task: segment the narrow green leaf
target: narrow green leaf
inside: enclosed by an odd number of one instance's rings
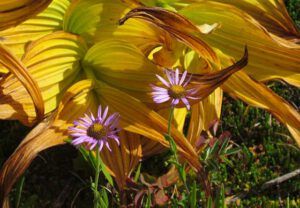
[[[141,167],[141,163],[139,163],[138,167],[135,173],[134,180],[136,182],[137,182],[140,176]]]
[[[222,144],[222,145],[219,151],[219,154],[222,155],[225,153],[227,147],[230,140],[229,138],[226,138]]]
[[[114,184],[113,185],[113,180],[111,176],[107,170],[101,158],[102,157],[99,157],[100,161],[100,163],[101,169],[105,177],[109,183],[109,184],[113,186]]]
[[[194,181],[193,184],[190,194],[190,207],[192,208],[196,208],[197,202],[197,190],[196,181]]]
[[[25,180],[25,176],[23,175],[22,175],[17,184],[17,185],[16,191],[17,189],[16,197],[16,202],[15,207],[18,208],[19,208],[21,199],[22,192]]]

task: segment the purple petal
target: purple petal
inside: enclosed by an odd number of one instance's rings
[[[102,140],[100,140],[99,142],[98,140],[99,150],[100,151],[101,151],[103,147],[103,145],[104,145]]]
[[[187,81],[181,86],[186,87],[186,85],[188,85],[192,77],[192,75],[190,75],[187,80]]]
[[[175,72],[175,84],[178,85],[179,83],[179,69],[177,68]]]
[[[166,74],[168,79],[172,86],[173,85],[175,84],[174,80],[175,81],[172,75],[173,72],[169,71],[170,70],[165,70],[165,74]]]
[[[87,139],[89,139],[85,136],[81,136],[83,137],[79,137],[75,139],[71,142],[73,145],[76,145],[86,142]]]
[[[157,97],[159,98],[156,97],[152,100],[157,103],[162,103],[167,101],[171,98],[169,97]]]
[[[91,145],[89,149],[92,150],[94,149],[97,144],[97,141],[93,141],[92,143],[91,141]]]
[[[73,124],[76,126],[86,127],[84,128],[86,129],[91,125],[85,122],[83,122],[79,120],[78,121],[74,121]]]
[[[156,86],[152,85],[154,86],[151,86],[153,90],[162,92],[165,91],[163,92],[168,92],[168,90],[164,88]]]
[[[155,76],[165,85],[165,86],[170,87],[170,85],[165,79],[158,75]]]
[[[110,150],[108,151],[112,152],[112,150],[108,142],[106,142],[106,147]]]
[[[92,122],[96,122],[94,121],[96,120],[93,114],[92,113],[91,111],[90,113],[90,120],[91,118]]]
[[[118,115],[119,114],[113,113],[115,114],[110,115],[106,120],[104,124],[104,126],[107,126],[111,124]]]
[[[176,105],[179,103],[179,99],[173,99],[171,103],[171,105],[175,106]]]
[[[73,131],[77,133],[86,133],[86,130],[77,128],[75,127],[69,127],[69,130]]]
[[[196,100],[200,99],[200,97],[186,96],[186,98],[194,100]]]
[[[71,133],[70,135],[73,137],[77,137],[86,136],[86,133]]]
[[[179,85],[183,85],[182,84],[184,81],[186,77],[187,73],[187,71],[183,71],[185,72],[183,73],[179,83]]]
[[[161,99],[168,98],[169,100],[170,96],[167,94],[163,95],[153,95],[153,99]]]
[[[167,95],[168,93],[168,91],[155,91],[150,94],[154,95]]]
[[[101,105],[99,105],[97,114],[98,116],[99,121],[101,119],[102,109]]]
[[[120,142],[118,137],[115,135],[114,134],[112,138],[118,145],[119,146],[120,146]]]
[[[93,122],[90,117],[86,114],[85,113],[83,118],[82,116],[79,120],[81,120],[89,124],[92,124]]]
[[[108,112],[108,106],[107,106],[104,111],[101,119],[101,122],[105,122],[104,121],[107,116]]]
[[[189,111],[190,109],[190,105],[187,99],[185,98],[181,98],[181,100],[186,106]]]
[[[116,129],[119,123],[119,117],[121,116],[119,116],[110,124],[109,128],[112,129]]]

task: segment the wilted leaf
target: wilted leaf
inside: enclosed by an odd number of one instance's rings
[[[42,11],[50,4],[52,0],[17,0],[19,1],[13,0],[1,0],[0,5],[0,30],[3,30],[10,27],[15,26]]]

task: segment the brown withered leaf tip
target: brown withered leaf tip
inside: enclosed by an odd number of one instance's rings
[[[197,88],[198,90],[196,94],[199,98],[201,100],[205,98],[206,97],[218,87],[224,83],[231,75],[245,67],[248,63],[248,51],[247,46],[245,46],[244,53],[243,57],[238,61],[232,65],[226,68],[219,71],[200,75],[198,74],[189,74],[192,75],[191,84],[193,88]]]
[[[160,28],[164,31],[174,36],[178,40],[190,47],[198,53],[202,55],[202,57],[212,62],[219,64],[219,60],[211,47],[201,39],[201,30],[189,20],[183,16],[179,14],[162,8],[154,7],[140,7],[133,9],[127,13],[124,17],[119,20],[119,24],[122,25],[130,18],[136,18],[141,19],[155,25]]]

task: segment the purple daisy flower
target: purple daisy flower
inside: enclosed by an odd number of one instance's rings
[[[80,118],[76,121],[74,121],[74,126],[69,128],[70,134],[73,138],[72,144],[77,147],[85,143],[89,148],[91,150],[98,146],[98,150],[101,151],[104,145],[111,151],[111,149],[108,140],[112,139],[116,141],[118,145],[120,145],[119,138],[117,134],[120,130],[118,127],[118,123],[120,115],[118,113],[114,113],[108,116],[108,105],[105,109],[102,114],[102,108],[100,104],[96,118],[94,116],[91,112],[90,117],[86,114]]]
[[[179,69],[176,69],[176,71],[170,70],[165,70],[165,73],[168,79],[168,81],[165,80],[165,79],[158,75],[156,75],[159,80],[166,86],[164,87],[152,86],[153,91],[152,94],[154,102],[158,103],[162,103],[170,100],[171,98],[171,106],[175,106],[181,101],[185,104],[188,110],[190,109],[190,104],[188,100],[189,99],[194,99],[192,100],[199,99],[199,98],[193,96],[197,91],[197,89],[188,89],[186,88],[189,83],[191,79],[190,75],[188,79],[187,77],[187,71],[183,71],[185,72],[180,76]]]

